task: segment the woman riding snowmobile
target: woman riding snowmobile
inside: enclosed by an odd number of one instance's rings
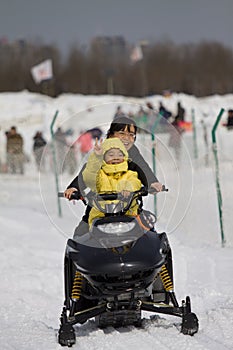
[[[122,142],[127,150],[129,159],[128,164],[128,170],[137,172],[139,179],[145,187],[155,189],[156,192],[160,192],[162,189],[162,185],[157,178],[139,151],[135,144],[137,131],[137,126],[135,121],[125,116],[118,118],[112,122],[109,129],[107,133],[107,139],[112,138],[119,138]],[[78,175],[68,186],[63,195],[68,199],[70,199],[73,193],[79,190],[82,194],[86,187],[83,177],[83,172],[87,164],[85,164]],[[75,229],[73,237],[75,239],[82,234],[88,230],[88,223],[89,213],[92,207],[87,206],[84,216],[79,224]]]

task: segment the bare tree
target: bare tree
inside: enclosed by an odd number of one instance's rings
[[[130,60],[129,45],[121,38],[116,37],[116,42],[118,46],[114,47],[114,39],[108,46],[108,38],[93,40],[90,45],[89,49],[85,51],[77,45],[71,48],[65,60],[55,45],[45,45],[41,42],[33,43],[19,42],[15,44],[0,44],[0,91],[19,91],[25,89],[50,95],[55,96],[62,92],[66,92],[86,94],[104,94],[111,93],[129,96],[143,96],[154,93],[159,94],[168,89],[178,92],[183,92],[200,96],[204,96],[212,94],[224,94],[233,92],[233,50],[217,42],[202,42],[195,44],[176,45],[170,41],[163,41],[152,44],[143,49],[143,59],[133,64]],[[37,85],[33,80],[30,71],[33,66],[48,58],[52,58],[54,75],[52,80]]]

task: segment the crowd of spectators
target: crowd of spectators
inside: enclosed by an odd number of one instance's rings
[[[25,163],[33,161],[38,171],[45,172],[48,168],[53,171],[55,166],[59,175],[65,171],[73,175],[77,170],[80,160],[88,153],[92,150],[95,140],[103,137],[103,131],[98,127],[81,131],[77,138],[73,138],[73,130],[64,131],[59,126],[54,134],[53,140],[48,142],[41,131],[37,130],[32,139],[32,159],[24,152],[24,138],[18,131],[17,126],[12,126],[9,130],[5,131],[6,141],[6,159],[5,163],[0,160],[0,172],[23,175],[25,172]],[[133,113],[124,111],[121,105],[118,105],[113,116],[113,120],[126,116],[134,119],[138,127],[138,132],[155,133],[169,133],[168,147],[172,148],[177,161],[180,157],[182,135],[186,130],[186,110],[178,100],[176,110],[171,111],[160,101],[156,107],[151,102],[147,102],[144,106],[140,106],[137,112]],[[233,109],[227,111],[227,120],[224,124],[230,131],[233,127]],[[54,153],[56,162],[54,165]]]

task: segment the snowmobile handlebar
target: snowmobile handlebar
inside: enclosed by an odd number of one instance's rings
[[[118,200],[116,199],[125,200],[125,198],[119,193],[106,193],[98,194],[90,190],[87,194],[87,195],[82,196],[80,192],[78,191],[73,192],[70,198],[70,200],[83,200],[86,196],[88,200],[89,199],[94,196],[96,200]],[[142,196],[146,196],[149,194],[155,194],[159,193],[153,188],[142,187],[141,189],[137,191],[131,192],[131,196],[135,198]],[[58,197],[60,197],[65,198],[64,193],[65,192],[58,192]],[[167,192],[168,190],[165,186],[164,184],[161,192]]]
[[[85,188],[83,197],[80,191],[74,191],[68,200],[82,200],[86,206],[88,204],[89,206],[94,207],[98,210],[103,213],[110,213],[114,215],[118,215],[120,213],[123,215],[128,211],[132,204],[134,200],[140,199],[140,197],[158,193],[157,189],[142,187],[140,190],[132,192],[126,198],[123,194],[119,193],[103,193],[99,194],[93,191],[89,188]],[[60,197],[64,197],[64,193],[59,191],[58,196]],[[164,185],[161,191],[168,191]],[[104,201],[104,205],[100,203]],[[113,201],[110,203],[108,202]]]

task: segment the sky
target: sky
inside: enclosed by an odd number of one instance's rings
[[[211,139],[211,129],[221,106],[227,108],[233,99],[233,95],[219,96],[198,99],[193,96],[172,94],[172,97],[151,96],[150,101],[156,106],[161,98],[165,105],[173,111],[179,98],[190,119],[190,109],[195,108],[197,126],[198,156],[195,160],[193,153],[193,132],[186,132],[183,136],[180,162],[176,163],[172,157],[173,150],[168,147],[168,139],[166,134],[156,134],[157,151],[156,156],[156,175],[169,188],[169,192],[157,194],[158,205],[156,229],[160,232],[166,231],[171,245],[174,267],[175,291],[179,305],[188,294],[191,298],[192,308],[199,320],[199,332],[192,337],[180,333],[181,319],[173,316],[158,314],[153,318],[151,313],[142,313],[143,323],[142,328],[129,327],[98,329],[93,319],[80,326],[75,327],[78,342],[71,349],[90,350],[150,350],[154,349],[165,350],[228,350],[233,349],[232,329],[233,325],[232,267],[233,263],[232,208],[232,163],[233,131],[228,131],[220,124],[217,130],[217,140],[220,169],[220,184],[222,192],[224,229],[226,244],[223,249],[221,243],[213,160],[211,142],[207,150],[204,146],[201,119],[204,112],[208,131],[208,139]],[[127,110],[134,101],[144,105],[146,100],[112,96],[86,96],[66,94],[54,99],[25,91],[17,93],[0,93],[1,112],[0,117],[0,142],[5,141],[4,128],[16,124],[25,141],[25,151],[29,156],[29,162],[25,164],[25,175],[0,173],[0,253],[0,273],[1,277],[0,300],[0,309],[1,319],[0,336],[1,350],[47,350],[62,349],[57,343],[57,334],[64,296],[63,285],[63,264],[66,241],[71,236],[85,209],[82,203],[72,203],[61,198],[62,217],[58,217],[55,179],[48,166],[45,172],[40,173],[36,169],[32,152],[32,137],[35,131],[44,129],[43,117],[52,119],[55,108],[60,110],[55,127],[64,120],[64,127],[74,126],[78,129],[82,129],[84,123],[88,127],[97,121],[109,125],[117,103],[121,102],[123,110]],[[138,134],[136,144],[152,168],[150,140]],[[64,172],[59,180],[60,190],[64,190],[74,175]],[[91,112],[85,111],[85,122],[78,110],[94,102],[95,106]],[[153,211],[153,198],[149,202],[145,197],[144,202],[147,209]],[[47,166],[51,161],[49,154],[45,152]],[[210,161],[206,164],[206,154]],[[1,143],[1,150],[6,148]]]
[[[28,0],[2,0],[0,15],[0,37],[7,37],[10,42],[19,39],[40,39],[45,43],[51,44],[55,43],[65,54],[72,44],[87,45],[94,36],[110,36],[121,35],[132,44],[145,40],[152,42],[165,39],[169,39],[178,44],[191,42],[195,43],[201,40],[216,40],[233,49],[233,23],[232,19],[233,9],[233,0],[197,0],[193,1],[179,0],[120,0],[116,1],[110,0],[42,0],[38,1]]]

